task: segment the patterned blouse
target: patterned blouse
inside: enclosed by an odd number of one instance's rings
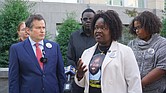
[[[139,68],[141,76],[141,78],[142,78],[155,68],[159,68],[165,70],[166,70],[166,39],[162,37],[158,34],[154,34],[148,42],[141,40],[138,38],[135,39],[130,42],[129,42],[128,46],[129,46],[133,49],[136,59],[138,63]],[[163,93],[163,92],[166,87],[166,76],[165,74],[162,78],[149,85],[148,85],[144,88],[143,89],[143,93]]]

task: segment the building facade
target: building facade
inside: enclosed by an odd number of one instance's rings
[[[94,4],[103,4],[112,6],[127,7],[139,8],[143,8],[158,9],[164,9],[164,0],[78,0],[78,3],[84,3],[89,4],[87,3]]]
[[[47,24],[47,30],[51,35],[51,36],[53,40],[56,35],[57,31],[57,25],[62,23],[65,18],[66,18],[66,14],[71,12],[75,12],[77,16],[76,15],[76,20],[80,21],[81,14],[83,10],[87,8],[91,8],[95,10],[95,11],[100,10],[106,10],[111,9],[117,11],[124,25],[125,24],[129,24],[132,19],[131,17],[124,13],[127,10],[125,9],[131,10],[136,9],[137,12],[141,12],[145,10],[148,10],[153,12],[161,18],[163,14],[162,15],[162,11],[164,8],[164,0],[24,0],[27,1],[32,2],[36,2],[36,4],[33,10],[34,10],[35,13],[39,13],[43,15],[46,20]],[[1,3],[5,0],[0,0],[0,4]]]
[[[133,18],[128,16],[128,15],[124,13],[127,10],[125,9],[130,10],[136,9],[137,12],[141,12],[145,10],[151,11],[157,15],[161,18],[163,16],[162,11],[161,9],[151,8],[142,8],[130,7],[118,6],[114,6],[103,4],[93,4],[77,3],[70,3],[50,2],[37,2],[37,3],[34,9],[36,13],[40,13],[41,14],[46,18],[47,24],[47,31],[49,31],[52,35],[52,37],[55,37],[57,32],[57,28],[56,30],[58,24],[61,24],[66,17],[66,14],[71,12],[75,12],[77,16],[76,17],[75,19],[79,21],[80,23],[80,19],[82,11],[87,8],[91,8],[95,10],[95,11],[100,10],[106,10],[111,9],[117,11],[124,25],[125,24],[129,24]]]
[[[73,3],[88,4],[100,4],[113,6],[126,7],[140,8],[144,8],[157,9],[164,9],[164,0],[27,0],[29,1],[44,2],[54,2],[69,3]]]

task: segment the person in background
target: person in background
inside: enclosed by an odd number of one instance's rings
[[[66,78],[64,72],[64,63],[62,59],[62,55],[61,54],[59,45],[57,43],[43,39],[45,38],[45,33],[46,23],[44,18],[39,14],[34,14],[36,15],[31,15],[27,20],[28,25],[27,26],[27,31],[29,34],[29,36],[25,41],[14,44],[10,47],[9,56],[9,93],[63,93],[64,85],[65,81],[66,83]]]
[[[144,11],[133,19],[130,25],[130,33],[136,36],[137,36],[137,38],[129,42],[128,46],[130,46],[134,52],[136,59],[137,60],[141,76],[142,87],[143,89],[143,93],[163,93],[163,92],[166,87],[166,39],[160,36],[161,28],[162,28],[162,24],[160,20],[156,15],[149,11]]]
[[[94,45],[95,44],[95,40],[91,34],[92,32],[91,27],[91,23],[95,14],[94,10],[88,8],[83,11],[81,16],[82,28],[72,33],[69,40],[67,52],[67,65],[71,65],[75,67],[76,67],[77,63],[77,62],[81,56],[82,52],[86,49]],[[75,82],[72,82],[72,93],[84,93],[84,89],[76,85]]]
[[[94,19],[92,23],[92,29],[94,37],[97,43],[93,46],[85,50],[82,55],[78,62],[77,68],[77,72],[74,79],[77,85],[82,86],[80,87],[85,87],[84,93],[142,93],[142,89],[140,75],[138,66],[133,52],[131,48],[125,45],[118,43],[117,40],[121,37],[122,31],[122,23],[117,13],[113,10],[108,10],[105,12],[100,12],[94,16]],[[95,63],[94,62],[98,64],[94,66],[91,66]]]
[[[24,21],[20,23],[17,28],[18,38],[19,36],[19,41],[23,41],[29,36],[27,32],[26,31],[26,26]]]

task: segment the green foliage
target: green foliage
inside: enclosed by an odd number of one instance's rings
[[[131,35],[129,32],[129,27],[127,26],[123,26],[122,37],[119,41],[120,42],[123,44],[127,45],[129,42],[131,40],[135,38],[135,36]]]
[[[123,26],[122,37],[122,38],[118,41],[126,45],[130,42],[129,41],[135,38],[135,36],[131,35],[129,32],[129,27],[127,26]],[[139,11],[138,13],[134,7],[132,10],[130,10],[126,9],[124,13],[128,15],[130,17],[136,17],[139,13]]]
[[[0,24],[0,52],[1,50],[0,57],[0,67],[7,67],[8,65],[8,56],[9,52],[8,52],[11,45],[12,44],[18,42],[17,29],[18,24],[22,21],[26,20],[26,19],[30,14],[30,6],[31,8],[34,4],[31,3],[31,4],[25,1],[19,0],[4,0],[4,2],[2,6],[3,6],[0,10],[0,21],[1,19]]]
[[[57,29],[59,34],[58,35],[55,39],[55,41],[56,41],[60,44],[60,48],[62,53],[63,59],[65,63],[64,63],[66,66],[66,55],[69,39],[69,38],[72,32],[80,28],[80,26],[79,21],[78,23],[75,19],[75,15],[76,16],[74,12],[72,13],[67,13],[67,18],[63,20],[63,21],[62,25],[57,28],[59,29]]]
[[[163,18],[162,23],[163,27],[161,32],[161,36],[165,37],[166,39],[166,1],[165,3],[163,13]]]
[[[124,13],[128,15],[130,17],[134,17],[138,15],[138,11],[137,13],[136,8],[132,8],[134,9],[132,10],[125,9],[125,12]]]
[[[45,39],[50,40],[52,39],[52,34],[50,32],[46,31]]]
[[[162,23],[163,27],[161,32],[161,36],[165,37],[166,39],[166,18],[164,19],[163,19]]]

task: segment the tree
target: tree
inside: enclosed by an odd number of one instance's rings
[[[129,26],[123,26],[122,37],[119,41],[120,42],[126,45],[127,45],[129,41],[135,38],[135,36],[131,35],[129,32]],[[134,7],[132,10],[130,10],[126,9],[124,13],[128,15],[128,16],[133,18],[137,16],[139,14]]]
[[[163,27],[161,32],[161,36],[165,37],[166,39],[166,1],[164,4],[163,16],[162,25]]]
[[[125,12],[124,13],[128,15],[130,17],[134,17],[138,15],[138,11],[137,13],[136,8],[133,8],[133,10],[125,9]]]
[[[58,35],[55,39],[55,41],[57,41],[59,43],[63,58],[65,66],[66,64],[67,58],[66,57],[66,53],[68,45],[69,39],[70,36],[72,32],[80,28],[80,23],[75,20],[75,18],[76,14],[73,12],[71,13],[67,13],[67,18],[63,20],[63,21],[62,25],[57,28],[59,29],[57,29],[59,34]]]
[[[120,40],[118,41],[126,45],[130,42],[129,41],[135,38],[135,36],[131,35],[129,32],[129,26],[123,26],[122,36]]]
[[[0,40],[1,44],[0,42],[0,52],[1,50],[0,57],[0,67],[7,67],[8,65],[8,61],[9,49],[11,45],[12,44],[18,42],[17,29],[18,24],[22,21],[26,20],[26,18],[31,14],[29,13],[33,10],[29,9],[35,4],[33,3],[28,3],[27,1],[17,0],[4,0],[3,5],[1,6],[3,6],[0,10]]]
[[[161,32],[161,36],[165,37],[166,39],[166,18],[162,20],[162,23],[163,27]]]

